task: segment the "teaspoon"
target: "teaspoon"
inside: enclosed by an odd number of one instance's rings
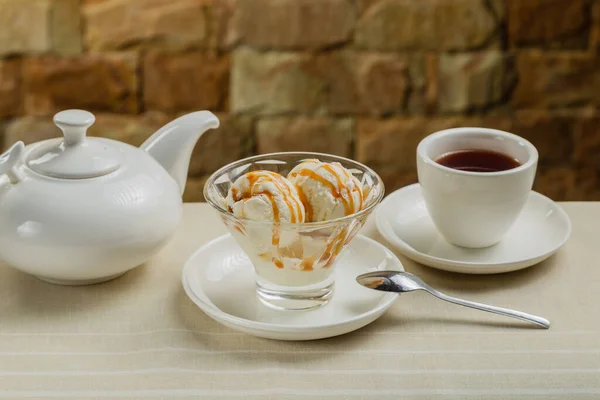
[[[518,311],[465,300],[447,295],[431,287],[427,284],[419,277],[407,272],[391,271],[377,271],[359,275],[356,279],[359,284],[368,288],[388,292],[404,293],[419,290],[423,290],[432,295],[448,302],[480,310],[506,316],[533,323],[548,329],[551,323],[546,319],[541,317]]]

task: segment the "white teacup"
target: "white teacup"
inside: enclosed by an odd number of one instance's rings
[[[499,130],[482,128],[456,128],[437,132],[428,136],[419,143],[417,150],[418,176],[426,206],[433,221],[437,228],[447,241],[458,246],[473,248],[487,247],[498,243],[516,220],[525,204],[533,184],[538,160],[538,152],[530,142],[516,135]],[[515,168],[496,172],[471,172],[454,169],[444,166],[434,160],[447,153],[460,150],[485,150],[498,152],[517,159],[521,165]]]

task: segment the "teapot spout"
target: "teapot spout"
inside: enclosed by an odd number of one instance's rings
[[[219,120],[214,114],[208,111],[198,111],[180,117],[163,126],[142,144],[141,149],[148,152],[152,157],[162,165],[176,182],[180,189],[182,195],[184,192],[191,155],[195,145],[198,140],[204,133],[210,129],[216,129],[219,125]]]

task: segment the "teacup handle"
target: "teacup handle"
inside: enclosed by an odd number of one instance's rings
[[[15,143],[12,147],[0,156],[0,176],[6,174],[8,177],[11,183],[15,184],[21,181],[24,177],[22,173],[18,168],[22,161],[24,150],[24,143],[20,141]]]

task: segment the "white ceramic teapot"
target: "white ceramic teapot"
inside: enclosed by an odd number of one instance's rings
[[[66,110],[55,115],[54,122],[63,132],[64,138],[51,139],[26,146],[20,141],[0,157],[0,260],[18,269],[53,283],[71,285],[98,283],[114,278],[146,261],[168,241],[178,225],[182,210],[182,196],[187,176],[188,166],[195,143],[206,130],[220,126],[217,117],[208,111],[195,112],[181,117],[169,123],[155,133],[139,148],[110,139],[86,137],[86,131],[95,121],[93,114],[82,110]]]

